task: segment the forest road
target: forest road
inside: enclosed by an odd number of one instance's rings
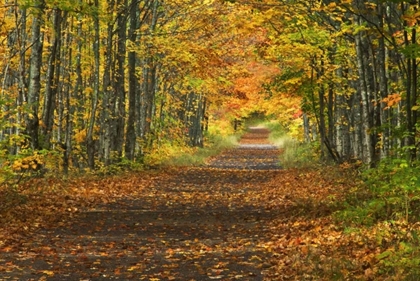
[[[266,245],[282,233],[273,232],[269,222],[284,215],[284,211],[269,208],[261,196],[267,184],[272,184],[271,178],[281,171],[278,162],[279,150],[267,141],[269,130],[257,127],[249,129],[236,148],[227,151],[209,160],[207,166],[176,168],[160,171],[149,182],[144,191],[132,197],[119,199],[112,203],[100,205],[84,211],[65,226],[40,230],[16,251],[0,253],[0,280],[208,280],[275,280],[266,275],[272,265],[272,254]]]

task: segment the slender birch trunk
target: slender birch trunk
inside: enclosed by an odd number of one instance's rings
[[[30,147],[35,150],[40,148],[39,145],[39,118],[38,114],[39,110],[39,102],[41,87],[41,71],[43,55],[43,35],[41,31],[45,4],[43,0],[42,0],[37,3],[37,9],[32,22],[31,45],[31,52],[29,66],[29,79],[27,97],[27,104],[29,105],[30,111],[25,115],[26,131],[30,139]]]

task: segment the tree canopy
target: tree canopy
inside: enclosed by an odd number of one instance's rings
[[[0,44],[1,91],[0,96],[0,166],[5,174],[49,164],[51,168],[66,172],[70,169],[93,169],[127,161],[141,162],[164,146],[204,146],[207,127],[247,117],[257,112],[278,120],[299,140],[320,143],[320,156],[339,162],[359,160],[371,165],[384,158],[405,155],[410,162],[417,158],[418,120],[418,45],[419,3],[415,1],[344,0],[302,1],[240,1],[205,0],[195,1],[134,0],[90,1],[77,0],[47,1],[17,1],[4,1],[1,7]]]

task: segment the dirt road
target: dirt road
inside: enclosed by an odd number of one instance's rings
[[[150,179],[143,191],[138,194],[120,199],[113,203],[101,205],[83,212],[65,226],[42,229],[12,251],[0,252],[0,280],[264,280],[266,271],[271,267],[272,256],[265,245],[274,236],[268,226],[270,221],[279,216],[279,211],[274,211],[260,199],[262,189],[280,169],[278,165],[278,149],[267,142],[268,130],[260,128],[252,128],[243,138],[239,146],[209,160],[208,167],[196,167],[176,168],[160,172]]]

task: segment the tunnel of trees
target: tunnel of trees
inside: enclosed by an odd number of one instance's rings
[[[72,169],[93,169],[125,161],[143,161],[145,156],[167,146],[204,146],[208,127],[219,126],[224,121],[232,125],[235,120],[259,111],[280,122],[299,140],[319,143],[320,157],[340,163],[357,160],[373,165],[383,158],[400,157],[412,162],[418,157],[418,59],[420,55],[417,34],[420,18],[419,1],[303,0],[224,1],[220,0],[180,1],[176,0],[57,0],[7,0],[0,6],[0,83],[0,164],[3,175],[49,163],[54,169],[65,173]]]

